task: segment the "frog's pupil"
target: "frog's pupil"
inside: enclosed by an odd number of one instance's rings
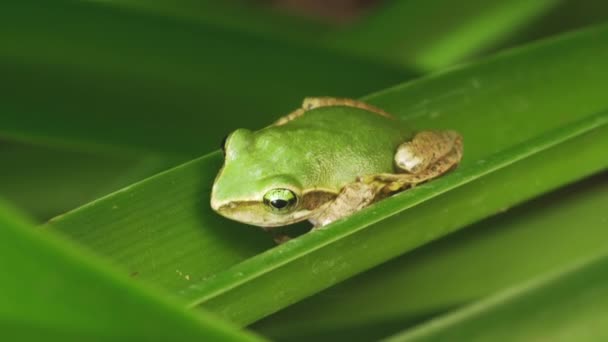
[[[275,199],[277,200],[272,200],[271,203],[272,206],[278,209],[282,209],[286,207],[288,205],[288,201],[281,199]]]
[[[266,206],[277,212],[285,213],[289,211],[288,209],[293,208],[297,202],[297,198],[295,194],[291,190],[287,189],[280,188],[278,189],[273,189],[269,191],[265,194],[263,199]]]

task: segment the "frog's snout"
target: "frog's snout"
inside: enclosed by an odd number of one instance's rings
[[[215,184],[212,188],[210,199],[210,205],[213,210],[217,212],[220,212],[221,208],[226,205],[225,201],[220,200],[218,197],[217,192]]]
[[[221,200],[218,200],[217,192],[215,184],[214,184],[212,188],[210,199],[210,205],[213,210],[217,212],[219,212],[221,207],[224,205]]]
[[[218,187],[215,184],[212,188],[210,199],[210,205],[213,210],[223,216],[229,218],[234,219],[235,212],[238,211],[238,203],[232,200],[230,200],[222,196],[222,192],[217,190]]]

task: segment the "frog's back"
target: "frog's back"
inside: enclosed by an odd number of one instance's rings
[[[363,109],[336,106],[319,108],[307,112],[303,115],[283,125],[270,128],[278,139],[288,144],[289,149],[278,149],[274,151],[277,171],[281,172],[281,168],[293,168],[295,163],[298,170],[304,170],[305,177],[301,180],[305,186],[312,185],[338,189],[362,175],[389,172],[393,172],[393,159],[397,146],[408,138],[409,134],[397,119],[392,119]]]

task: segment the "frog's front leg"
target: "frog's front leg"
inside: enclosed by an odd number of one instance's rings
[[[383,184],[376,182],[364,182],[359,180],[345,186],[334,200],[319,214],[308,219],[314,226],[313,230],[322,227],[341,218],[348,216],[374,202],[377,198]]]
[[[382,192],[395,192],[435,178],[447,172],[458,165],[462,157],[462,139],[460,135],[453,131],[424,131],[415,135],[411,141],[403,143],[399,146],[395,155],[395,165],[404,173],[370,175],[363,179],[367,182],[381,182],[386,184]]]

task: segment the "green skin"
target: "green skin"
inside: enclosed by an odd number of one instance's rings
[[[457,166],[462,156],[462,138],[455,131],[423,131],[414,135],[389,114],[380,109],[355,100],[326,97],[305,98],[301,107],[268,127],[256,132],[239,128],[227,138],[225,145],[225,163],[214,183],[211,196],[211,207],[220,214],[234,220],[266,228],[286,225],[307,219],[319,228],[351,214],[387,196],[439,176]],[[285,242],[282,237],[277,242]]]

